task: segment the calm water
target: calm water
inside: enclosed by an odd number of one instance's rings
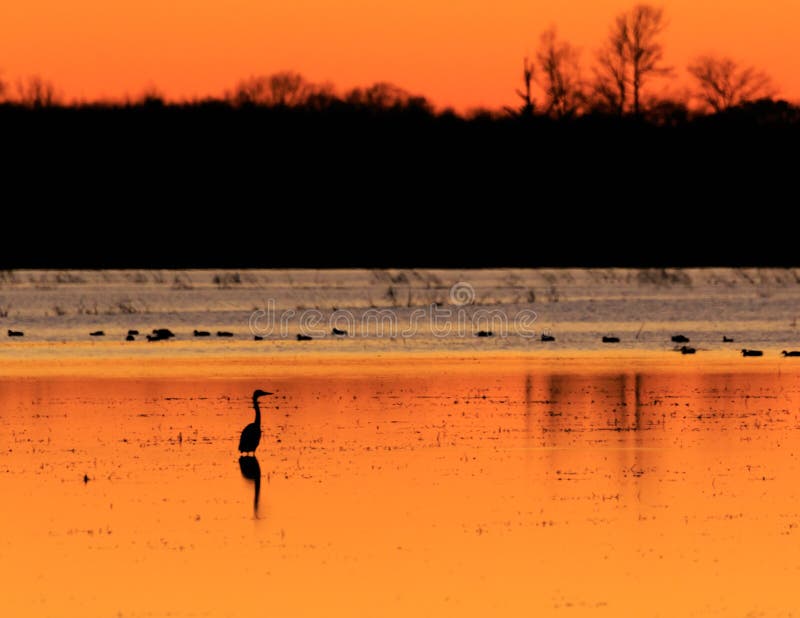
[[[775,353],[788,346],[800,346],[797,324],[800,304],[800,269],[546,270],[495,270],[443,271],[401,270],[147,271],[13,271],[0,273],[0,356],[31,355],[23,341],[5,337],[5,329],[23,330],[26,343],[86,343],[84,354],[191,354],[241,352],[245,343],[250,351],[325,351],[525,350],[542,348],[538,337],[545,332],[557,337],[546,348],[557,351],[598,349],[602,335],[618,335],[624,348],[646,350],[670,349],[670,335],[681,331],[703,350],[723,350],[722,334],[736,339],[736,347],[762,347]],[[155,328],[171,328],[177,339],[148,349],[143,339],[127,344],[122,340],[130,328],[146,333]],[[193,330],[232,331],[232,339],[194,339]],[[59,354],[60,346],[36,347],[35,354]],[[312,335],[316,341],[297,343],[294,338],[299,331]],[[479,340],[474,336],[480,330],[491,330],[496,336]],[[331,337],[332,326],[348,331],[348,337]],[[107,333],[103,339],[88,336],[97,329]],[[263,342],[253,342],[253,333],[265,337]]]
[[[2,614],[9,616],[489,616],[798,616],[796,585],[800,571],[800,416],[800,384],[798,371],[747,373],[637,373],[634,368],[550,373],[477,362],[428,367],[331,368],[325,375],[298,369],[270,378],[269,367],[247,379],[87,379],[44,377],[0,380],[0,496]],[[256,463],[240,464],[236,450],[239,430],[253,419],[248,395],[259,386],[276,392],[263,406],[265,432]]]

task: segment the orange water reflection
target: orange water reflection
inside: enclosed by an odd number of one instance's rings
[[[797,374],[554,372],[462,365],[456,370],[360,368],[320,375],[289,374],[271,379],[134,379],[40,378],[0,380],[0,486],[2,490],[0,561],[4,616],[234,616],[549,615],[787,615],[800,609],[794,585],[800,573],[798,479],[800,389]],[[256,462],[240,463],[236,449],[239,430],[253,419],[248,396],[258,386],[277,392],[263,404],[264,434]]]

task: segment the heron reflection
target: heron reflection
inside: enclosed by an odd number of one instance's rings
[[[254,517],[258,519],[258,514],[261,480],[261,471],[258,459],[254,456],[240,456],[239,463],[241,473],[244,478],[254,483],[254,501],[253,503]]]

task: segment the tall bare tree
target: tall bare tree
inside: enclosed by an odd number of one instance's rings
[[[533,115],[535,105],[532,94],[532,85],[534,74],[534,64],[526,57],[523,64],[523,80],[524,90],[517,89],[516,94],[522,99],[523,103],[518,111],[512,110],[507,110],[521,116],[529,116]]]
[[[618,15],[613,24],[606,43],[597,55],[598,65],[595,72],[596,78],[595,91],[622,114],[629,109],[636,115],[640,114],[643,88],[649,79],[656,76],[667,74],[672,70],[663,64],[663,46],[659,39],[666,26],[663,9],[644,4],[633,6],[630,11]]]
[[[536,60],[539,78],[536,80],[545,92],[546,112],[560,118],[571,115],[577,112],[584,100],[583,88],[580,75],[579,60],[579,51],[568,42],[559,40],[554,26],[542,33],[540,37],[540,43],[536,56]]]
[[[594,68],[595,78],[593,87],[595,95],[601,105],[613,110],[621,115],[626,111],[628,95],[628,59],[624,49],[624,38],[618,37],[613,40],[609,39],[607,45],[597,53],[598,66]]]
[[[771,79],[766,73],[750,66],[742,66],[732,59],[727,57],[701,56],[692,61],[687,70],[696,82],[697,90],[695,95],[716,113],[752,100],[773,96],[776,92]]]
[[[638,115],[640,111],[640,95],[646,80],[652,76],[665,75],[672,70],[663,64],[663,46],[658,39],[666,26],[663,9],[653,7],[649,5],[637,5],[628,15],[629,24],[628,31],[628,50],[631,62],[633,101],[633,112]]]

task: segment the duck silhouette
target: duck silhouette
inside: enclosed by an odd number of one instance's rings
[[[165,341],[176,336],[172,333],[169,329],[153,329],[152,335],[146,335],[147,341]]]

